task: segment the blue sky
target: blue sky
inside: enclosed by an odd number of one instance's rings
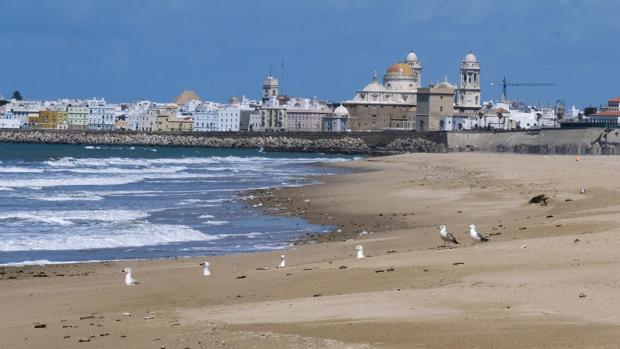
[[[7,96],[17,88],[26,98],[103,97],[111,101],[129,101],[141,98],[170,102],[182,89],[195,89],[202,98],[224,102],[232,95],[259,97],[262,80],[272,64],[274,75],[279,76],[284,61],[283,89],[286,94],[334,100],[348,99],[370,81],[374,70],[381,74],[391,63],[403,59],[409,50],[414,50],[423,62],[423,84],[443,79],[457,81],[460,61],[471,49],[478,57],[482,64],[483,100],[498,99],[500,90],[488,85],[505,77],[514,82],[555,82],[556,87],[512,88],[508,95],[534,103],[554,102],[558,97],[576,106],[597,105],[618,94],[620,47],[618,43],[620,23],[616,18],[620,5],[620,0],[524,0],[518,1],[490,0],[380,0],[275,0],[269,1],[199,0],[3,0],[0,24],[0,94]]]

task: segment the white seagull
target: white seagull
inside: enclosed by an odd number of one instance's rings
[[[211,273],[209,269],[210,263],[206,261],[205,261],[199,265],[203,266],[203,274],[204,276],[208,276],[212,274]]]
[[[279,263],[278,268],[285,268],[286,264],[285,257],[285,255],[281,255],[280,258],[280,265]]]
[[[485,237],[476,231],[476,228],[474,224],[470,224],[469,227],[470,229],[469,234],[471,239],[475,242],[485,242],[489,241],[488,238]]]
[[[362,259],[365,258],[363,250],[363,246],[359,245],[358,244],[355,248],[355,249],[357,252],[356,258],[358,259]]]
[[[126,273],[125,278],[125,282],[126,286],[138,285],[140,283],[132,277],[132,269],[128,267],[122,270],[122,271]]]
[[[450,242],[455,244],[459,244],[459,243],[454,236],[454,235],[447,231],[447,227],[445,225],[441,225],[440,227],[439,225],[440,232],[440,236],[444,243],[444,248],[448,247],[447,246],[447,243]]]

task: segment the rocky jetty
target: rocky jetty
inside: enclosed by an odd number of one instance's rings
[[[262,148],[270,151],[315,152],[353,154],[385,154],[409,152],[432,152],[445,151],[445,146],[425,139],[412,137],[396,138],[388,134],[376,133],[341,134],[337,135],[329,134],[301,134],[297,135],[289,133],[275,134],[264,134],[224,133],[216,134],[184,133],[156,133],[110,132],[63,131],[53,130],[14,130],[6,129],[0,131],[0,142],[11,143],[83,144],[96,145],[122,145],[196,147],[233,148]],[[385,147],[382,143],[389,143]]]

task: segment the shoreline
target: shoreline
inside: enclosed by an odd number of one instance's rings
[[[368,159],[336,164],[345,167],[361,167],[364,171],[328,176],[322,184],[274,190],[262,208],[285,206],[292,213],[323,221],[343,222],[342,235],[333,237],[330,242],[296,245],[286,250],[287,268],[276,268],[281,251],[210,257],[212,276],[201,277],[200,258],[119,262],[102,265],[82,265],[43,269],[85,275],[4,280],[0,300],[7,310],[0,317],[0,335],[10,347],[38,348],[43,345],[82,349],[86,338],[98,347],[209,347],[402,349],[416,347],[475,348],[547,348],[584,347],[615,348],[620,338],[617,295],[620,279],[614,271],[620,266],[618,229],[620,205],[615,175],[620,166],[613,158],[589,156],[576,161],[574,156],[545,157],[507,154],[413,154]],[[492,241],[472,247],[464,228],[473,222]],[[435,226],[445,223],[461,244],[444,249]],[[121,268],[131,266],[142,285],[130,287],[123,286]],[[548,206],[527,204],[530,198],[543,193],[549,196]],[[367,259],[355,260],[354,245],[363,244]],[[46,329],[33,329],[33,323],[45,323]],[[596,174],[596,183],[586,180]],[[578,192],[586,184],[586,195]]]
[[[4,279],[10,280],[21,279],[31,277],[49,277],[58,274],[65,277],[65,273],[54,273],[54,275],[41,274],[42,270],[50,266],[57,266],[64,267],[74,265],[94,266],[107,265],[111,263],[132,262],[157,261],[169,261],[183,259],[208,258],[215,256],[232,256],[244,254],[267,253],[281,251],[286,251],[297,245],[313,242],[314,238],[324,235],[329,235],[336,232],[331,230],[330,232],[316,233],[309,235],[305,237],[300,235],[298,239],[283,241],[284,245],[280,248],[275,248],[268,250],[260,250],[232,253],[195,256],[197,255],[177,256],[154,258],[118,259],[108,260],[64,261],[57,261],[41,260],[18,262],[4,264],[0,264],[0,281]],[[268,203],[271,201],[265,199],[271,191],[275,191],[284,188],[299,188],[307,186],[320,185],[320,182],[314,182],[314,180],[323,179],[344,174],[346,173],[335,173],[337,174],[317,175],[305,175],[304,179],[313,181],[307,184],[284,186],[276,186],[268,188],[258,189],[245,189],[237,191],[233,200],[244,206],[252,206],[264,202]],[[277,207],[268,205],[262,206],[254,208],[261,211],[264,215],[281,216],[287,215],[305,219],[311,223],[318,226],[322,226],[325,224],[318,222],[311,222],[305,217],[301,215],[296,215],[286,212],[268,212]],[[317,162],[309,165],[313,167],[326,167],[341,168],[340,163]],[[352,159],[346,162],[356,161],[361,159]],[[45,262],[43,263],[33,263],[35,262]],[[129,248],[133,246],[125,246]]]

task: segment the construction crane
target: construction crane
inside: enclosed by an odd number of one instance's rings
[[[502,99],[506,100],[507,96],[507,86],[554,86],[557,84],[553,83],[508,83],[506,79],[506,77],[504,77],[501,83],[492,83],[489,85],[494,86],[501,85],[502,87]]]

